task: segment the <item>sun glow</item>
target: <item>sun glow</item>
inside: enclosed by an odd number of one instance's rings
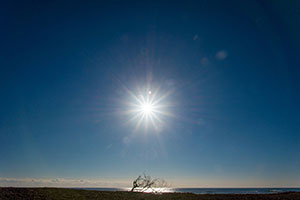
[[[147,115],[151,115],[151,114],[153,111],[153,105],[150,103],[145,103],[141,105],[141,110],[143,113],[143,114]]]
[[[135,127],[134,132],[144,125],[145,130],[152,127],[159,133],[164,125],[164,117],[172,117],[167,108],[170,106],[170,102],[169,102],[167,97],[171,94],[171,91],[167,91],[163,92],[159,90],[159,88],[151,90],[140,90],[142,89],[137,90],[138,94],[127,88],[125,88],[130,97],[127,103],[127,108],[124,114],[128,115],[128,122],[135,123]]]

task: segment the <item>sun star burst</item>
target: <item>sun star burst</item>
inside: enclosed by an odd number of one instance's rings
[[[144,115],[151,115],[153,111],[153,105],[150,103],[143,103],[141,106],[141,111],[142,111]]]
[[[168,105],[167,100],[167,96],[171,93],[169,92],[163,94],[159,93],[158,89],[153,91],[149,90],[142,92],[137,93],[137,94],[130,90],[126,89],[127,93],[130,94],[130,99],[127,103],[127,108],[125,113],[129,115],[128,122],[135,122],[135,131],[139,129],[143,124],[146,130],[149,127],[153,127],[157,131],[162,125],[164,116],[172,116],[167,110]]]

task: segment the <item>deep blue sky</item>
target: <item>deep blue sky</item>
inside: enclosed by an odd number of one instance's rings
[[[294,1],[131,1],[86,2],[82,1],[30,1],[24,2],[8,1],[0,4],[0,41],[0,185],[28,184],[24,178],[50,180],[57,178],[75,180],[100,180],[99,186],[118,186],[129,185],[138,174],[146,172],[155,177],[165,178],[175,186],[197,187],[256,186],[300,186],[300,53],[300,2]],[[125,102],[131,100],[124,87],[139,95],[137,88],[146,88],[148,82],[152,90],[160,86],[160,95],[173,91],[163,102],[173,105],[167,109],[175,117],[161,116],[163,123],[159,131],[140,129],[133,133],[136,121],[127,123],[128,117],[121,112],[127,109]]]

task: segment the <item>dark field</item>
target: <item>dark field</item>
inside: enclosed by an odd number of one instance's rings
[[[246,200],[268,200],[266,199],[275,200],[300,200],[300,192],[293,192],[273,194],[243,194],[245,195],[237,194],[214,194],[205,194],[179,193],[151,194],[143,193],[119,192],[93,191],[79,190],[73,189],[51,188],[0,188],[0,200],[12,199],[16,200],[45,199],[54,199],[65,200],[69,199],[80,200],[96,199],[107,200],[148,200],[180,200],[178,199],[187,200],[197,200],[195,199],[204,200],[239,200],[237,199]]]

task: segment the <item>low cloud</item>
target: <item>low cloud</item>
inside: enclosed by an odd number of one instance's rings
[[[128,187],[132,181],[128,180],[112,180],[92,179],[76,179],[54,178],[50,179],[28,178],[6,178],[0,177],[0,187]]]

